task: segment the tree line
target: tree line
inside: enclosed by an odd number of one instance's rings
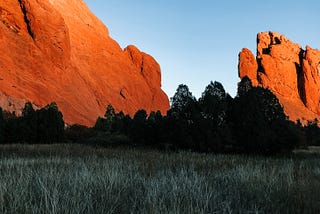
[[[148,115],[145,110],[141,110],[136,113],[132,119],[122,113],[116,113],[111,105],[108,106],[104,117],[98,119],[94,129],[109,136],[125,136],[132,144],[139,145],[177,150],[178,149],[185,149],[204,152],[248,152],[266,154],[271,154],[281,152],[288,152],[304,141],[304,134],[301,128],[288,120],[279,101],[276,96],[267,89],[259,87],[253,87],[249,78],[243,78],[239,84],[237,96],[233,98],[226,92],[222,84],[218,82],[211,82],[205,89],[198,101],[189,90],[188,86],[184,85],[179,85],[175,94],[171,99],[171,107],[166,116],[162,116],[160,112],[153,112]]]
[[[270,90],[260,87],[253,87],[249,78],[245,77],[239,82],[237,95],[234,99],[226,92],[222,84],[218,82],[210,82],[198,100],[194,97],[186,85],[180,84],[171,100],[171,108],[164,117],[159,111],[148,114],[145,110],[138,110],[132,118],[122,112],[116,112],[112,105],[108,105],[104,116],[98,118],[94,126],[90,128],[79,125],[73,125],[65,128],[62,114],[55,103],[35,111],[30,102],[26,104],[20,117],[0,110],[0,143],[84,143],[93,145],[112,146],[126,145],[171,150],[178,150],[183,149],[204,152],[232,152],[270,154],[288,152],[299,146],[314,145],[320,145],[320,131],[317,120],[308,122],[304,127],[298,120],[296,124],[288,120],[278,99]]]
[[[60,112],[56,103],[52,103],[38,110],[35,110],[30,102],[27,102],[22,112],[21,116],[17,117],[15,113],[5,112],[4,113],[0,107],[0,143],[8,144],[17,143],[27,143],[32,144],[47,143],[51,143],[62,142],[64,139],[64,126],[65,126],[62,113]]]

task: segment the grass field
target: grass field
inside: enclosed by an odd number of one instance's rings
[[[78,145],[10,145],[0,146],[0,213],[172,213],[320,213],[320,155],[295,154],[291,157],[250,157],[242,155],[228,155],[200,154],[188,152],[170,153],[140,149],[108,148],[96,148]]]

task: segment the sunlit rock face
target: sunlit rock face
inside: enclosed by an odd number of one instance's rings
[[[239,78],[247,76],[252,80],[253,85],[268,88],[277,96],[283,106],[286,113],[292,121],[299,119],[303,121],[310,120],[316,118],[320,118],[320,108],[319,104],[320,100],[320,51],[309,47],[302,49],[299,45],[292,42],[283,35],[273,32],[265,32],[257,34],[257,55],[255,59],[252,53],[247,49],[243,49],[239,55]]]
[[[36,106],[41,107],[53,101],[57,103],[64,116],[65,121],[71,124],[75,123],[87,125],[93,125],[97,117],[103,115],[108,104],[112,104],[116,110],[133,115],[138,109],[144,109],[149,112],[159,110],[165,114],[169,107],[169,101],[167,96],[161,89],[161,73],[159,64],[149,55],[141,52],[134,46],[130,46],[123,50],[109,35],[107,27],[91,13],[86,4],[81,0],[0,0],[0,106],[6,110],[19,112],[23,108],[25,101],[31,101]]]

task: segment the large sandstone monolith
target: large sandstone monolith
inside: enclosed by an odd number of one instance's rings
[[[239,77],[249,76],[255,86],[261,86],[269,89],[277,96],[284,108],[285,112],[291,120],[295,121],[299,119],[303,121],[312,120],[315,118],[320,118],[320,108],[319,104],[320,100],[320,51],[307,46],[304,51],[299,45],[292,42],[283,35],[273,32],[265,32],[257,34],[257,56],[255,57],[249,50],[244,48],[239,55]]]
[[[135,46],[130,46],[123,50],[109,35],[108,30],[101,21],[92,14],[83,0],[0,0],[0,106],[6,110],[20,112],[26,101],[30,101],[40,108],[55,100],[62,112],[67,123],[77,123],[87,125],[93,125],[97,117],[103,115],[108,104],[112,104],[116,110],[133,115],[138,109],[144,109],[148,112],[160,110],[164,115],[169,107],[169,101],[167,96],[161,89],[161,74],[159,65],[150,55],[140,52]]]

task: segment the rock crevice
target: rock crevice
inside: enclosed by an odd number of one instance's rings
[[[26,23],[27,30],[31,38],[34,39],[34,33],[33,33],[29,18],[28,19],[27,9],[25,3],[25,1],[23,0],[18,0],[18,1],[20,5],[21,10],[23,14],[25,25]]]

